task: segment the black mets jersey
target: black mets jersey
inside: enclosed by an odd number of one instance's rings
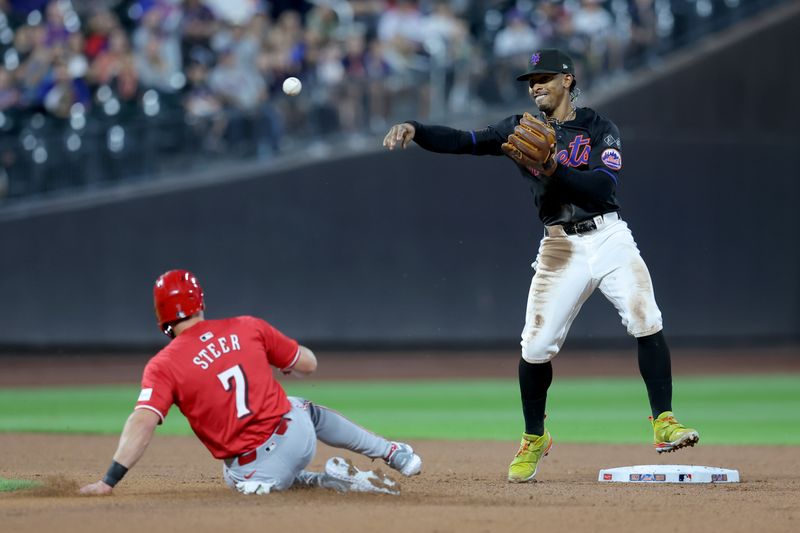
[[[517,166],[523,176],[529,180],[540,218],[545,225],[553,225],[579,222],[601,214],[619,210],[615,195],[619,172],[622,168],[621,142],[619,132],[615,124],[589,108],[577,108],[575,119],[561,123],[552,123],[556,133],[558,166],[551,177]],[[409,120],[416,130],[414,141],[426,150],[441,153],[484,155],[505,155],[500,147],[513,132],[523,115],[512,115],[484,129],[467,131],[440,126],[428,126]]]

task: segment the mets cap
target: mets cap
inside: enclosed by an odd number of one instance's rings
[[[530,58],[528,70],[523,74],[517,77],[517,81],[527,81],[530,77],[540,74],[551,74],[566,73],[575,75],[573,59],[568,55],[557,49],[542,49],[533,53]]]

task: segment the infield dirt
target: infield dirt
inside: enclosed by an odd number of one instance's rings
[[[117,444],[117,436],[0,434],[0,476],[43,481],[43,488],[0,494],[0,531],[12,533],[71,532],[212,532],[283,531],[362,532],[493,532],[526,530],[546,533],[643,531],[652,532],[742,532],[747,531],[794,532],[800,529],[800,447],[700,446],[659,457],[645,441],[640,445],[584,445],[559,443],[557,434],[551,455],[543,461],[536,484],[510,485],[505,480],[506,467],[516,449],[516,442],[455,441],[411,441],[425,460],[422,476],[401,480],[401,496],[341,494],[319,489],[292,490],[263,497],[237,495],[223,485],[220,466],[194,437],[156,436],[145,456],[109,498],[91,498],[75,496],[77,486],[96,480],[104,471]],[[647,485],[605,484],[596,482],[598,469],[622,465],[671,463],[708,465],[739,469],[743,482],[729,485]],[[384,465],[321,445],[311,467],[319,470],[328,456],[345,454],[363,469]],[[717,370],[713,360],[677,356],[674,364],[678,373],[696,373],[698,368]],[[40,376],[30,376],[36,364],[29,360],[27,365],[5,365],[15,376],[14,385],[32,381],[41,383]],[[772,370],[798,371],[796,351],[778,352]],[[507,372],[513,363],[498,366],[480,358],[459,367]],[[635,371],[635,360],[620,360],[615,373],[627,375]],[[597,371],[607,375],[616,358],[599,358]],[[739,372],[758,366],[758,358],[742,357]],[[109,372],[94,374],[93,382],[105,382],[115,369],[92,364]],[[117,362],[140,369],[146,360]],[[720,363],[730,373],[732,357]],[[443,360],[436,359],[445,370],[452,367]],[[591,370],[590,361],[577,366]],[[371,377],[388,377],[376,370]],[[430,377],[431,365],[427,365],[425,377]],[[62,384],[64,373],[55,372]]]
[[[4,476],[45,481],[44,488],[0,495],[1,529],[10,533],[73,532],[245,531],[418,532],[493,532],[526,530],[562,533],[581,531],[606,532],[634,531],[665,532],[797,531],[800,520],[800,450],[792,447],[699,447],[661,458],[647,446],[556,445],[541,467],[537,484],[511,485],[503,479],[507,464],[515,449],[515,443],[469,441],[455,442],[425,441],[413,442],[425,460],[423,475],[401,481],[401,496],[341,494],[319,489],[293,490],[261,497],[236,495],[223,485],[220,466],[194,438],[156,436],[146,456],[118,487],[113,496],[105,498],[76,497],[77,485],[94,481],[105,468],[118,440],[114,437],[0,434]],[[596,476],[601,467],[674,462],[739,468],[743,482],[735,485],[614,485],[597,483]],[[312,467],[320,469],[326,457],[342,454],[351,457],[360,468],[381,466],[358,456],[321,446]]]

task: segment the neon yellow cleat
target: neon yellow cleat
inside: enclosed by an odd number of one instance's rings
[[[662,412],[657,419],[649,418],[653,426],[654,434],[654,445],[658,453],[671,452],[686,447],[691,447],[699,442],[699,433],[694,429],[686,427],[678,422],[671,411]]]
[[[547,455],[552,446],[552,438],[549,432],[545,430],[543,436],[532,435],[524,433],[520,445],[520,447],[514,459],[509,466],[508,481],[515,483],[522,483],[532,481],[538,471],[539,464],[542,458]]]

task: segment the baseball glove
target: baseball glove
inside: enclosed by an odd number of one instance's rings
[[[555,131],[549,124],[526,112],[515,129],[513,134],[509,135],[506,143],[502,144],[502,151],[519,165],[524,167],[531,171],[535,170],[539,172],[551,168],[554,163],[555,149]]]

